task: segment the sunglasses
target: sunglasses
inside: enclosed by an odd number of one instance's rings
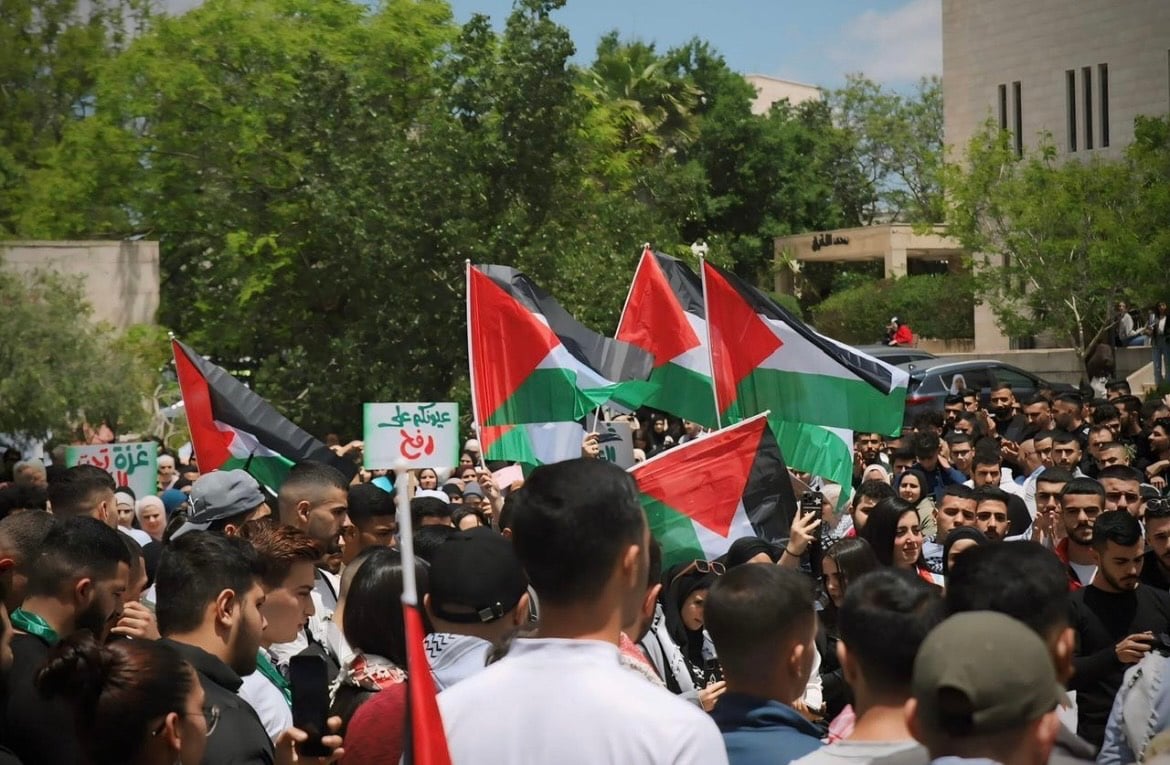
[[[214,732],[220,719],[221,709],[216,705],[203,708],[201,713],[204,718],[206,725],[206,735],[209,736]],[[157,736],[163,731],[166,725],[165,722],[152,731],[152,736]],[[193,713],[183,712],[178,713],[183,716],[194,716]]]
[[[716,561],[698,560],[694,560],[674,577],[671,581],[672,584],[685,575],[696,572],[702,574],[706,574],[723,575],[726,570],[724,564]]]

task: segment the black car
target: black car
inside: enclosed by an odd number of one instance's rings
[[[891,365],[901,365],[912,362],[916,363],[936,359],[935,355],[927,351],[907,346],[869,345],[857,347],[857,350]]]
[[[952,392],[967,388],[979,391],[982,406],[987,407],[992,386],[1004,383],[1010,385],[1017,399],[1021,401],[1030,396],[1042,385],[1047,385],[1057,392],[1077,392],[1077,387],[1064,383],[1048,382],[1036,375],[1009,364],[994,360],[978,360],[950,362],[942,358],[898,364],[900,368],[907,370],[910,374],[906,403],[906,420],[922,412],[942,410],[945,397]]]

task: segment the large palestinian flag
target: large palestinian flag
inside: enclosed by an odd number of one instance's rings
[[[768,410],[773,428],[788,462],[795,467],[846,485],[851,479],[852,431],[894,434],[901,430],[908,373],[821,335],[756,289],[733,275],[705,261],[703,277],[717,401],[721,416],[729,423]]]
[[[172,339],[175,362],[194,449],[201,472],[243,468],[269,489],[276,491],[293,464],[305,460],[313,460],[333,465],[350,479],[358,468],[352,461],[340,459],[325,445],[288,420],[263,399],[220,367],[206,360],[185,344]]]
[[[709,561],[725,553],[737,538],[754,535],[773,542],[787,536],[797,506],[786,466],[763,414],[661,453],[631,469],[640,491],[640,498],[651,532],[663,547],[663,570],[674,564],[700,559]]]
[[[605,337],[584,327],[551,297],[520,272],[505,266],[468,264],[467,280],[468,345],[475,418],[479,426],[577,421],[619,392],[624,400],[639,402],[655,388],[647,382],[654,359],[640,348]]]
[[[681,261],[646,248],[641,258],[620,320],[616,338],[644,349],[654,357],[654,369],[649,380],[659,386],[643,403],[648,406],[712,428],[718,428],[709,356],[705,341],[707,335],[701,279]]]

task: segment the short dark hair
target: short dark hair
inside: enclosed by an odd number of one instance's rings
[[[1008,493],[997,487],[991,486],[983,486],[974,490],[973,495],[976,502],[977,506],[989,501],[993,501],[1003,503],[1006,509],[1009,503],[1009,497]]]
[[[913,462],[916,461],[917,457],[913,444],[911,443],[902,446],[893,451],[891,455],[891,463],[901,460]]]
[[[424,496],[412,498],[410,505],[412,518],[412,527],[417,528],[422,528],[421,519],[426,518],[432,518],[451,519],[453,512],[452,506],[448,503],[435,497]]]
[[[305,460],[294,465],[281,484],[278,494],[278,506],[282,516],[290,505],[302,500],[305,495],[333,488],[347,493],[350,483],[339,470],[331,465],[311,460]]]
[[[448,525],[433,525],[428,525],[415,527],[413,536],[414,548],[417,557],[429,562],[437,548],[452,536],[457,533],[457,529]]]
[[[1072,392],[1066,392],[1055,395],[1054,402],[1059,402],[1072,404],[1078,407],[1082,407],[1084,404],[1084,400],[1080,394]]]
[[[937,436],[928,432],[918,432],[912,436],[912,446],[915,456],[919,460],[937,455],[940,449],[940,442]]]
[[[877,559],[883,566],[893,566],[893,549],[899,518],[908,513],[913,513],[917,522],[917,511],[914,505],[898,497],[889,497],[879,501],[870,511],[865,526],[858,531],[858,537],[867,540]]]
[[[1109,479],[1115,479],[1133,481],[1140,483],[1144,482],[1144,477],[1140,470],[1134,467],[1126,465],[1113,465],[1101,469],[1098,473],[1098,480]]]
[[[852,501],[852,506],[856,507],[860,498],[866,498],[871,499],[877,502],[883,499],[896,496],[894,489],[890,484],[884,481],[875,479],[871,479],[862,482],[858,487]]]
[[[1033,393],[1033,394],[1025,398],[1021,406],[1031,406],[1039,404],[1043,404],[1047,408],[1051,409],[1051,403],[1049,399],[1037,393]]]
[[[1084,477],[1080,477],[1072,480],[1065,484],[1060,493],[1062,499],[1066,496],[1074,495],[1083,496],[1098,496],[1104,503],[1105,497],[1105,491],[1102,485],[1096,480]]]
[[[279,588],[283,585],[294,565],[300,562],[316,563],[321,557],[321,550],[318,544],[302,530],[294,527],[262,522],[249,522],[242,527],[239,536],[251,544],[257,555],[263,571],[263,584],[269,588]]]
[[[990,438],[982,438],[975,443],[972,464],[973,470],[976,466],[983,465],[991,465],[1000,466],[1002,463],[1002,457],[999,443]]]
[[[1131,392],[1131,387],[1128,381],[1124,379],[1116,379],[1108,382],[1106,386],[1106,391],[1122,391],[1127,397]]]
[[[952,394],[948,393],[944,398],[944,406],[951,405],[959,405],[963,404],[963,397],[957,394]]]
[[[967,433],[959,431],[952,431],[946,435],[944,439],[949,446],[954,446],[963,443],[973,443],[973,439],[971,435]]]
[[[1072,472],[1064,468],[1055,467],[1045,468],[1037,477],[1036,482],[1068,484],[1075,478]]]
[[[880,565],[869,544],[866,540],[858,537],[845,537],[833,542],[825,551],[823,559],[830,559],[836,564],[842,589],[846,591],[851,583],[865,574],[877,569]]]
[[[1127,413],[1140,417],[1142,405],[1141,399],[1136,396],[1128,393],[1113,400],[1114,406],[1119,408],[1124,407]]]
[[[96,494],[108,491],[113,492],[116,488],[116,484],[112,476],[104,470],[93,465],[78,465],[69,468],[58,475],[48,484],[48,496],[54,516],[70,516],[81,515],[91,512]]]
[[[995,392],[1001,390],[1007,390],[1012,391],[1012,385],[1006,382],[995,382],[990,388],[990,392]],[[1014,390],[1013,393],[1014,396]]]
[[[511,528],[512,520],[516,504],[516,493],[509,493],[507,497],[505,498],[496,520],[498,530],[502,531]]]
[[[629,545],[643,545],[646,523],[635,482],[630,474],[610,462],[580,458],[535,468],[520,491],[512,525],[513,545],[539,598],[551,603],[564,604],[593,600],[602,592],[617,561]]]
[[[941,599],[938,590],[911,572],[885,568],[864,575],[848,587],[838,615],[840,638],[850,653],[855,656],[868,683],[882,690],[908,695],[915,657],[921,643],[942,617]]]
[[[1080,444],[1079,439],[1074,435],[1064,431],[1056,430],[1050,433],[1054,446],[1057,444],[1063,444],[1075,442],[1079,448]]]
[[[1120,413],[1116,406],[1111,402],[1106,402],[1097,405],[1094,409],[1092,419],[1093,424],[1100,424],[1119,417]]]
[[[350,520],[356,527],[365,527],[372,522],[375,517],[380,518],[395,515],[396,511],[394,494],[386,491],[373,484],[359,484],[348,488],[348,504],[347,513]]]
[[[948,614],[971,611],[994,611],[1006,614],[1026,624],[1046,639],[1054,629],[1069,626],[1068,576],[1058,558],[1042,545],[1031,541],[1013,541],[998,544],[978,545],[959,556],[949,571],[945,596]]]
[[[184,534],[170,542],[163,552],[157,570],[155,584],[157,596],[156,616],[160,632],[163,636],[194,631],[201,625],[207,605],[211,603],[225,590],[232,590],[241,598],[264,576],[263,566],[254,548],[244,540],[215,533],[195,531]]]
[[[936,428],[941,430],[945,423],[942,411],[931,410],[921,412],[914,417],[912,423],[912,427],[920,432],[930,428]]]
[[[762,667],[775,666],[774,654],[803,629],[808,630],[815,616],[813,592],[810,581],[802,574],[776,566],[745,565],[737,567],[718,577],[709,590],[704,608],[704,625],[710,634],[724,671],[729,678],[738,679],[748,678],[760,672]]]
[[[974,489],[963,484],[956,483],[947,485],[944,489],[943,496],[954,496],[966,500],[974,499]]]
[[[122,541],[122,535],[102,522],[85,516],[75,516],[58,520],[48,529],[40,546],[40,552],[27,568],[28,580],[26,596],[58,596],[63,587],[81,578],[87,577],[98,580],[108,580],[116,575],[119,562],[131,566],[131,554]]]
[[[385,657],[399,667],[406,668],[406,642],[402,608],[395,606],[401,599],[403,588],[403,566],[400,552],[390,548],[378,548],[365,561],[353,579],[346,596],[346,610],[343,629],[346,640],[356,650]],[[427,565],[416,559],[415,570],[419,599],[426,593],[428,585]]]
[[[10,555],[16,559],[19,565],[27,565],[32,563],[33,556],[43,548],[44,541],[49,531],[55,524],[56,516],[44,511],[25,511],[7,516],[0,521],[0,554]]]
[[[1101,512],[1097,517],[1093,527],[1092,547],[1099,551],[1103,550],[1108,542],[1127,547],[1137,544],[1142,540],[1142,529],[1139,520],[1127,511],[1121,510]]]

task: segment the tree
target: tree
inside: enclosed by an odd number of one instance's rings
[[[134,351],[135,338],[119,338],[108,328],[91,323],[91,307],[85,302],[79,281],[67,279],[53,272],[17,273],[8,268],[0,268],[0,365],[10,372],[0,377],[0,432],[37,440],[65,436],[84,423],[107,423],[115,432],[142,427],[148,420],[144,402],[157,377],[158,367],[152,368],[144,355]]]
[[[989,123],[968,145],[965,165],[950,168],[948,186],[952,199],[949,229],[974,256],[977,295],[990,305],[1001,327],[1013,337],[1051,333],[1076,349],[1082,362],[1090,348],[1111,327],[1113,302],[1121,297],[1136,303],[1148,299],[1161,282],[1163,260],[1144,244],[1138,216],[1140,193],[1133,160],[1109,161],[1096,158],[1083,162],[1071,157],[1058,158],[1050,140],[1019,157],[1006,132]]]
[[[941,222],[946,216],[942,181],[944,161],[942,91],[940,78],[934,76],[920,80],[913,94],[904,96],[858,74],[848,76],[846,86],[831,93],[829,98],[835,121],[848,135],[854,163],[865,180],[862,219],[866,225],[885,219],[927,224]]]
[[[68,126],[91,113],[93,90],[99,68],[123,49],[131,33],[144,28],[150,17],[150,2],[143,0],[0,0],[0,238],[14,234],[13,218],[20,205],[28,174],[43,166],[52,149],[61,141]]]

